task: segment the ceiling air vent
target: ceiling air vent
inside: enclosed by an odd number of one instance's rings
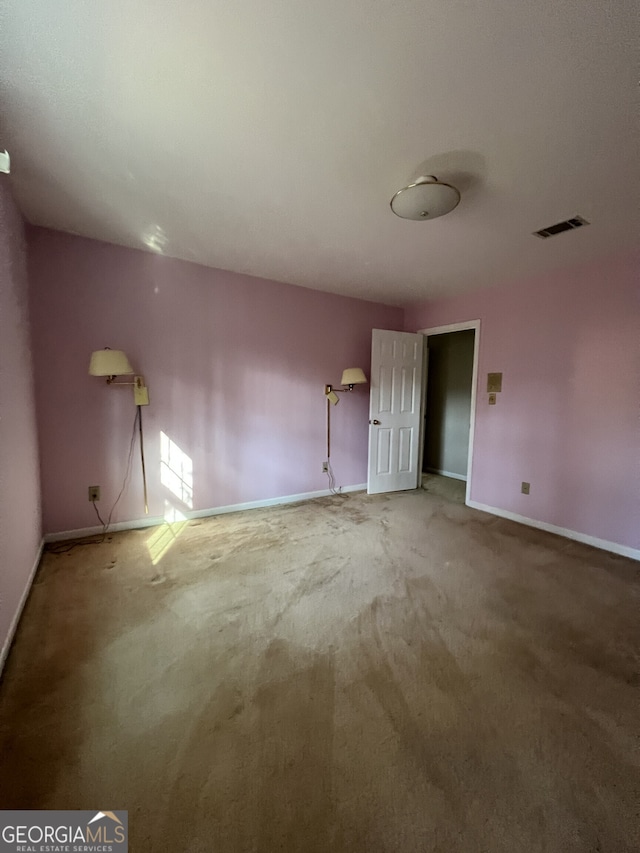
[[[533,234],[543,239],[559,234],[563,232],[579,228],[586,225],[591,224],[586,220],[578,215],[572,218],[534,232]]]

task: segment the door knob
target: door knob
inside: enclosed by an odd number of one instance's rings
[[[372,419],[374,420],[369,420],[369,424],[374,425],[380,425],[380,421],[376,419]]]

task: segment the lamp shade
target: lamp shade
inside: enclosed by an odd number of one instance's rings
[[[123,351],[106,348],[92,353],[89,369],[89,374],[95,376],[116,376],[134,373],[126,355]]]
[[[363,369],[356,367],[343,370],[341,385],[347,385],[366,384],[368,380],[365,375]]]

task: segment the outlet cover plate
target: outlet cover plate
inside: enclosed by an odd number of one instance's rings
[[[100,500],[100,486],[88,486],[88,498],[89,502],[95,502]]]
[[[527,495],[531,494],[530,493],[530,483],[528,482],[522,481],[521,486],[521,493]]]

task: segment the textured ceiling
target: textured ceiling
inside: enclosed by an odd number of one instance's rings
[[[24,214],[31,222],[227,269],[395,304],[524,276],[613,254],[631,245],[639,234],[637,16],[634,0],[588,3],[581,0],[322,0],[110,0],[2,0],[0,41],[0,146],[10,150],[14,186]],[[459,186],[463,201],[451,215],[429,222],[401,221],[391,213],[388,202],[395,191],[425,171]],[[530,232],[578,213],[592,225],[542,242]]]

